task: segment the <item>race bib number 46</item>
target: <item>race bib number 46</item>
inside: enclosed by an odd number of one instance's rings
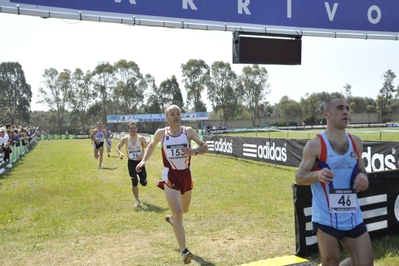
[[[356,190],[354,189],[330,189],[329,197],[330,203],[330,212],[333,213],[350,213],[357,212],[357,197]]]

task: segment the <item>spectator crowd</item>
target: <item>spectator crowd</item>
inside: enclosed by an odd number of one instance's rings
[[[37,127],[30,126],[25,128],[20,126],[14,125],[15,126],[9,125],[0,126],[0,165],[9,162],[10,155],[15,147],[30,145],[31,140],[36,136],[41,135]]]

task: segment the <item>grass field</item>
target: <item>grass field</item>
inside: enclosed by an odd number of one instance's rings
[[[111,157],[104,157],[103,169],[97,169],[98,163],[93,157],[93,150],[89,140],[55,140],[39,142],[33,150],[19,159],[12,169],[0,175],[0,265],[178,265],[182,265],[178,247],[171,226],[164,221],[164,217],[169,213],[164,194],[155,184],[162,171],[160,151],[156,151],[147,164],[148,186],[139,188],[143,208],[135,210],[131,187],[131,182],[127,172],[127,162],[119,159],[113,150]],[[295,253],[294,208],[292,197],[292,186],[296,169],[243,160],[239,160],[211,154],[192,157],[192,171],[195,184],[190,212],[184,216],[188,248],[196,255],[191,265],[237,265]],[[372,241],[375,254],[375,265],[399,265],[399,238],[395,236]],[[318,256],[308,258],[318,264]]]

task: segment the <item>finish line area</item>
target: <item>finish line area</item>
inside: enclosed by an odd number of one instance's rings
[[[311,262],[306,259],[298,257],[294,255],[289,255],[291,256],[285,256],[272,258],[249,263],[245,264],[241,264],[240,266],[315,266],[317,265]]]

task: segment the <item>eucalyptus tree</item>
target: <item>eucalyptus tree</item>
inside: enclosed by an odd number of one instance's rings
[[[117,107],[117,112],[125,114],[137,113],[140,107],[143,103],[145,96],[145,92],[147,88],[147,83],[145,77],[141,74],[139,66],[133,61],[120,60],[114,64],[114,76],[117,81],[114,88],[114,101]],[[149,75],[149,81],[151,78]]]
[[[344,91],[345,99],[351,110],[351,114],[353,114],[357,111],[356,104],[357,104],[354,97],[353,98],[351,90],[352,86],[351,85],[347,83],[344,87],[343,85]]]
[[[78,122],[80,125],[81,131],[85,132],[87,121],[86,116],[87,118],[87,113],[89,106],[93,103],[95,98],[94,96],[95,94],[94,87],[91,80],[92,76],[91,71],[87,71],[86,74],[79,68],[77,68],[72,75],[70,93],[70,97],[72,108],[71,116],[78,118]]]
[[[172,75],[172,77],[163,81],[160,85],[158,90],[157,93],[159,100],[160,105],[162,110],[171,105],[174,104],[182,108],[184,107],[184,103],[183,96],[175,75]]]
[[[285,96],[281,98],[279,104],[278,102],[278,107],[282,116],[284,117],[286,123],[294,122],[298,122],[299,121],[297,120],[302,118],[302,109],[301,105],[297,102],[291,99],[287,96]]]
[[[352,106],[354,107],[351,106],[351,114],[358,113],[365,113],[376,112],[375,109],[375,104],[376,106],[374,99],[366,97],[354,96],[353,98],[352,96],[352,101],[356,103]]]
[[[58,133],[64,132],[64,128],[67,121],[66,116],[69,112],[66,112],[68,107],[71,103],[69,98],[71,85],[71,74],[70,70],[66,69],[60,73],[54,68],[45,69],[43,76],[43,81],[44,87],[39,88],[39,99],[38,103],[46,104],[55,115],[58,128]]]
[[[239,100],[237,93],[237,77],[236,73],[232,70],[230,64],[227,62],[219,61],[215,61],[211,66],[211,73],[209,81],[207,85],[207,92],[208,98],[212,105],[214,112],[220,112],[224,120],[224,124],[227,125],[227,120],[236,118],[236,111],[238,110]]]
[[[102,117],[98,120],[106,121],[107,115],[107,103],[113,101],[112,96],[113,98],[113,89],[115,88],[116,82],[114,68],[109,62],[100,62],[95,68],[92,74],[92,78],[91,83],[92,81],[95,91],[95,96],[100,98],[100,101],[95,101],[97,102],[93,104],[99,103],[101,106]]]
[[[321,119],[322,115],[322,111],[324,108],[324,102],[316,93],[312,93],[312,94],[307,93],[305,98],[301,98],[300,103],[303,109],[303,113],[304,119],[307,123],[316,124],[320,123],[319,120]]]
[[[396,77],[395,73],[391,70],[389,68],[384,74],[384,78],[383,87],[379,90],[379,94],[377,96],[376,102],[377,106],[377,110],[380,121],[386,121],[390,120],[392,111],[392,99],[394,98],[394,94],[396,91],[393,84],[393,81]]]
[[[163,114],[165,109],[161,107],[161,104],[160,99],[157,94],[153,93],[151,94],[150,94],[143,109],[144,113],[149,114]],[[159,127],[159,123],[153,122],[151,123],[143,123],[140,127],[141,132],[147,131],[148,132],[152,133],[156,131]]]
[[[0,100],[0,106],[2,111],[0,115],[1,122],[14,124],[16,122],[21,123],[21,119],[25,121],[25,122],[29,121],[30,106],[32,97],[31,87],[26,81],[25,75],[21,65],[17,62],[4,62],[0,64],[0,91],[1,95]]]
[[[206,105],[202,99],[202,94],[205,89],[205,87],[209,78],[210,73],[209,66],[202,60],[190,59],[186,64],[182,64],[181,66],[184,85],[187,91],[187,108],[193,108],[195,112],[206,112]]]
[[[238,84],[237,91],[242,102],[250,115],[253,126],[255,126],[255,120],[256,118],[260,119],[262,112],[260,106],[266,102],[266,98],[270,91],[270,84],[266,81],[268,81],[268,72],[264,67],[260,67],[256,64],[252,66],[246,66],[242,69],[242,73],[238,79]]]
[[[154,77],[150,74],[146,74],[144,78],[145,81],[147,85],[147,88],[145,92],[144,98],[148,99],[153,95],[158,95],[158,91],[159,91],[158,87],[156,84],[155,77]],[[143,103],[143,108],[139,108],[141,109],[145,108],[146,104]],[[159,100],[158,101],[159,103]]]

